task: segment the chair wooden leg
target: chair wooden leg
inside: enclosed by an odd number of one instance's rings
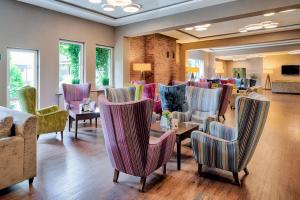
[[[202,164],[198,164],[198,175],[201,176],[202,168]]]
[[[141,177],[140,183],[139,192],[144,192],[144,189],[146,181],[146,177]]]
[[[61,141],[63,141],[63,131],[61,131]]]
[[[249,175],[249,172],[247,168],[248,167],[244,168],[244,171],[246,175]]]
[[[163,175],[166,175],[166,164],[164,164],[163,167]]]
[[[119,171],[115,169],[114,172],[113,182],[117,182],[118,180],[119,175]]]
[[[233,172],[233,176],[235,181],[238,186],[242,185],[240,183],[239,177],[237,172]]]
[[[30,186],[33,182],[34,178],[30,178],[29,180],[28,178],[29,184]]]
[[[224,121],[226,120],[225,115],[221,116],[223,117]]]
[[[39,135],[37,135],[37,141],[39,139]]]

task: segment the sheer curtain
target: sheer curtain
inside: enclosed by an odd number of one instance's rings
[[[204,78],[204,60],[198,59],[189,59],[188,62],[190,67],[195,67],[199,68],[199,72],[197,73],[195,73],[195,79],[198,80],[201,78]]]

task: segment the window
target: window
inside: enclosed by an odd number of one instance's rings
[[[38,52],[33,50],[13,49],[8,49],[7,53],[8,57],[8,107],[16,110],[20,110],[20,107],[17,95],[17,91],[22,87],[26,85],[35,86],[37,89],[38,85]]]
[[[83,82],[83,70],[84,72],[83,65],[83,44],[79,43],[72,42],[66,41],[60,41],[59,46],[59,88],[61,88],[62,84],[63,83],[78,84],[82,82]]]
[[[96,78],[95,76],[96,87],[101,87],[111,85],[112,81],[112,48],[106,47],[102,47],[98,46],[97,48],[96,46]]]
[[[195,74],[195,79],[198,80],[201,78],[204,78],[204,61],[200,59],[188,59],[189,66],[193,67],[197,67],[199,68],[199,72]]]

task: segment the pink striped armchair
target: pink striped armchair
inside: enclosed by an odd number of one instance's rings
[[[147,176],[162,166],[163,166],[164,175],[166,171],[166,164],[170,159],[173,152],[176,137],[173,131],[168,131],[155,141],[150,140],[150,136],[149,135],[150,131],[153,102],[149,99],[135,102],[119,103],[115,103],[109,102],[105,97],[100,96],[99,101],[99,105],[106,149],[112,165],[115,170],[113,181],[117,182],[120,171],[135,176],[141,177],[140,191],[143,192]]]
[[[91,85],[90,83],[87,83],[83,84],[62,84],[64,97],[65,103],[65,108],[68,109],[79,109],[79,104],[81,104],[85,98],[89,98],[90,94]]]

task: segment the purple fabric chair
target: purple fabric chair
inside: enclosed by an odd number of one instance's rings
[[[220,102],[220,104],[218,116],[218,121],[220,121],[219,117],[220,118],[222,116],[225,122],[225,115],[227,108],[230,103],[231,95],[232,95],[233,85],[229,84],[224,84],[222,87],[222,92]]]
[[[111,163],[115,170],[113,181],[117,182],[120,171],[135,176],[141,177],[140,191],[143,192],[147,176],[157,169],[163,166],[164,175],[166,170],[166,164],[170,159],[173,152],[176,137],[173,131],[168,131],[155,141],[151,141],[149,135],[150,131],[152,111],[153,103],[150,99],[133,102],[123,103],[115,103],[109,102],[105,97],[101,96],[99,98],[99,104],[105,144]]]
[[[91,85],[90,83],[87,83],[83,84],[62,84],[65,103],[66,110],[67,109],[79,109],[79,104],[81,104],[85,98],[89,98],[90,94]]]
[[[161,100],[160,99],[156,97],[155,93],[156,85],[155,83],[149,83],[151,84],[147,84],[143,85],[143,88],[142,99],[146,99],[148,98],[153,100],[154,101],[154,105],[153,110],[155,113],[160,114],[162,113],[161,102]]]

